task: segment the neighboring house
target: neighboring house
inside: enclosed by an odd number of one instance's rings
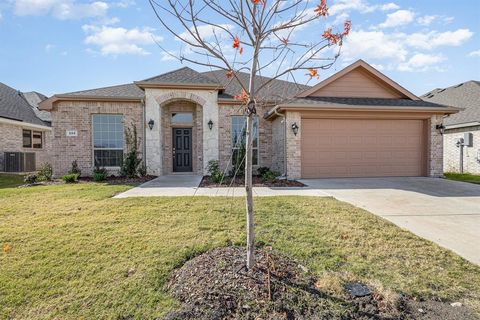
[[[0,82],[0,171],[13,171],[13,166],[7,168],[6,152],[8,157],[18,157],[18,161],[22,160],[30,162],[27,168],[25,166],[23,171],[34,171],[39,167],[41,163],[50,161],[48,151],[50,143],[50,136],[51,128],[48,121],[44,121],[41,119],[48,120],[48,112],[38,110],[38,103],[46,99],[46,97],[36,92],[23,93]],[[21,160],[17,153],[26,153],[30,155],[25,158],[22,154]]]
[[[268,103],[258,106],[253,150],[255,167],[266,166],[279,171],[289,178],[403,176],[442,176],[442,136],[436,128],[445,115],[457,112],[455,108],[423,101],[364,62],[360,60],[313,87],[303,86],[280,80],[273,81],[260,92],[257,98]],[[236,144],[243,134],[244,118],[241,103],[233,97],[241,92],[237,80],[228,79],[223,71],[199,73],[189,68],[184,68],[129,84],[56,95],[40,103],[40,108],[51,112],[54,142],[51,154],[55,173],[61,175],[68,171],[72,161],[76,159],[84,174],[90,174],[96,164],[118,171],[125,147],[124,127],[136,124],[142,144],[142,156],[146,161],[147,172],[156,176],[184,172],[205,174],[209,160],[219,160],[221,167],[228,170],[232,162],[232,155],[236,153]],[[241,82],[247,84],[248,74],[240,73]],[[257,83],[264,83],[269,78],[259,77]]]
[[[480,81],[469,81],[443,89],[436,89],[422,96],[424,100],[436,103],[440,103],[454,106],[463,109],[459,113],[450,115],[444,119],[445,130],[444,139],[444,168],[445,172],[460,172],[462,164],[461,161],[463,157],[463,171],[475,174],[480,174]],[[461,147],[457,142],[461,139],[465,138],[465,134],[472,138],[471,144]]]

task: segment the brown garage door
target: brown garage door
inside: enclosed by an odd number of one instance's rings
[[[425,137],[423,120],[383,120],[361,119],[302,119],[301,137],[302,171],[302,177],[307,178],[336,177],[368,177],[391,176],[420,176],[425,175],[426,168],[425,159]]]

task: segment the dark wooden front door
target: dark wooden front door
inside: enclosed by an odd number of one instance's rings
[[[173,172],[193,172],[192,163],[192,128],[173,128]]]

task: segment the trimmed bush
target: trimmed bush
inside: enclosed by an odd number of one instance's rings
[[[261,177],[263,182],[271,183],[275,181],[280,175],[280,173],[276,171],[271,171],[269,168],[269,170],[263,173]]]
[[[38,174],[38,180],[41,181],[51,181],[53,176],[53,169],[51,164],[47,162],[46,162],[42,164]]]
[[[68,174],[63,176],[62,178],[65,183],[74,183],[78,182],[79,174],[77,173],[70,173]]]
[[[224,177],[224,175],[222,171],[220,170],[219,165],[219,161],[217,160],[210,160],[208,163],[207,169],[209,174],[211,178],[214,183],[220,183],[223,181]]]
[[[35,174],[29,174],[24,177],[24,182],[27,184],[35,184],[38,180],[38,176]]]
[[[126,146],[128,151],[125,156],[123,163],[120,170],[120,175],[124,177],[133,178],[138,176],[139,167],[142,161],[139,157],[138,152],[140,142],[137,133],[136,125],[132,123],[132,128],[126,127],[125,130],[125,134]]]
[[[108,173],[107,169],[103,167],[95,167],[94,171],[93,172],[93,180],[97,182],[103,181],[107,179]]]
[[[69,172],[67,173],[70,174],[76,174],[78,175],[77,178],[81,176],[81,171],[78,166],[77,160],[75,160],[72,162],[72,166]]]

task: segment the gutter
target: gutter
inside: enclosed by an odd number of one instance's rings
[[[25,128],[40,129],[38,130],[48,131],[52,131],[52,129],[51,127],[34,124],[16,120],[13,120],[5,118],[0,117],[0,123],[8,124],[13,125],[20,126]]]
[[[469,127],[480,126],[480,122],[479,121],[475,121],[473,122],[463,123],[459,124],[447,125],[445,127],[446,130],[451,129],[464,128]]]
[[[105,102],[103,101],[128,102],[141,102],[143,98],[135,97],[123,97],[101,96],[85,96],[63,95],[55,95],[39,103],[39,110],[50,110],[53,108],[53,104],[58,101],[100,101]]]

